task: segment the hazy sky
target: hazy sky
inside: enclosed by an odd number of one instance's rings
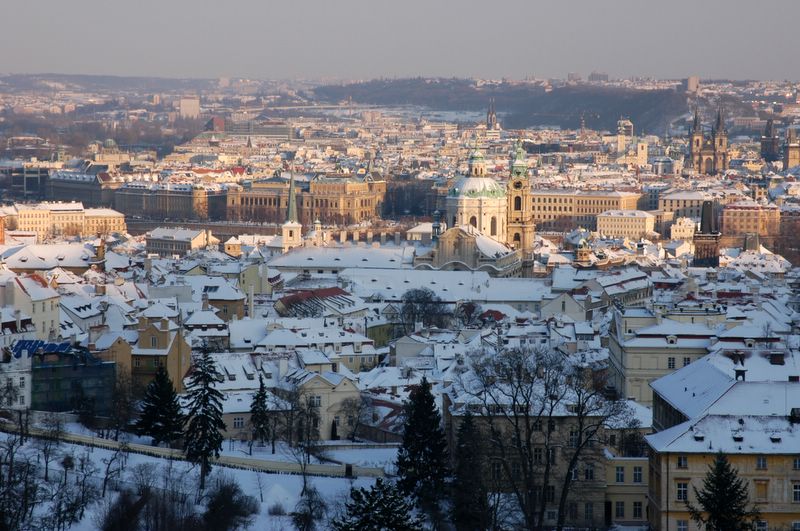
[[[265,78],[309,77],[362,78],[385,76],[565,77],[567,72],[606,71],[613,76],[684,77],[694,73],[703,77],[800,79],[800,61],[797,44],[797,22],[800,18],[799,0],[294,0],[0,0],[0,72],[49,72],[192,77],[239,76]]]

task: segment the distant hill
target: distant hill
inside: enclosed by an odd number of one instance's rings
[[[486,109],[490,98],[495,98],[497,112],[504,115],[502,125],[508,129],[542,125],[555,125],[565,128],[578,128],[582,114],[588,128],[616,131],[616,122],[622,115],[634,121],[635,131],[663,134],[667,122],[687,112],[687,101],[685,95],[671,90],[649,91],[587,85],[564,86],[548,91],[535,85],[505,83],[478,87],[474,81],[463,79],[434,79],[412,78],[408,79],[376,80],[346,85],[327,85],[315,89],[315,96],[322,101],[335,102],[351,98],[354,102],[381,105],[420,105],[436,110],[465,111],[478,111]]]
[[[216,80],[145,77],[96,75],[60,74],[11,74],[9,75],[0,75],[0,82],[6,84],[8,88],[20,90],[39,90],[46,89],[50,83],[56,83],[91,91],[128,92],[164,92],[188,90],[199,90],[206,89],[216,84]]]

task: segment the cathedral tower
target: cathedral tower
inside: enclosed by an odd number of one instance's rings
[[[704,134],[700,120],[698,109],[696,107],[692,128],[690,134],[690,142],[688,160],[690,166],[696,173],[710,175],[724,173],[729,167],[728,136],[724,123],[722,108],[718,110],[717,117],[710,136]]]
[[[766,124],[765,129],[761,138],[761,157],[767,162],[774,162],[779,160],[779,144],[773,118],[768,118]]]
[[[700,230],[695,233],[693,241],[695,249],[692,267],[719,267],[719,252],[721,235],[717,228],[716,217],[712,201],[706,200],[702,204]]]

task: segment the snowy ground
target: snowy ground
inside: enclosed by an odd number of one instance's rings
[[[325,456],[336,461],[366,467],[383,468],[386,473],[390,475],[394,474],[398,448],[396,447],[390,447],[388,448],[362,448],[330,449],[326,450]]]
[[[358,443],[353,443],[349,441],[332,441],[321,445],[323,460],[312,458],[311,462],[315,464],[321,464],[332,461],[366,467],[382,468],[388,474],[394,474],[397,453],[397,446],[388,446],[384,448],[374,448],[375,444],[369,443],[364,443],[365,448],[358,448]],[[283,441],[276,442],[275,454],[272,450],[270,442],[263,446],[256,442],[252,448],[252,454],[249,442],[236,440],[227,440],[223,442],[222,455],[238,457],[249,457],[266,461],[297,462],[298,458],[295,451]],[[66,423],[64,430],[70,433],[92,436],[97,434],[93,431],[78,423]],[[143,437],[129,433],[123,433],[119,440],[146,445],[150,445],[152,440],[148,437]]]
[[[233,477],[245,493],[254,497],[259,503],[260,509],[250,529],[267,530],[284,530],[293,528],[289,516],[275,516],[268,514],[269,508],[279,503],[287,514],[293,511],[299,499],[302,488],[302,477],[298,475],[260,473],[252,471],[217,466],[212,470],[211,483],[215,474],[224,474]],[[368,487],[374,482],[372,478],[351,479],[324,477],[312,477],[308,480],[322,495],[328,506],[327,513],[331,518],[335,516],[348,498],[351,487]],[[118,483],[120,487],[134,488],[132,473],[137,464],[149,463],[159,468],[171,465],[180,473],[186,473],[185,481],[180,484],[194,492],[198,476],[197,469],[190,464],[182,461],[172,461],[134,453],[130,453]],[[64,477],[60,463],[64,455],[72,454],[77,458],[86,454],[98,469],[97,478],[101,484],[105,461],[113,455],[113,451],[72,444],[62,443],[58,449],[58,457],[50,463],[51,479]],[[95,515],[102,507],[102,502],[98,502],[90,506],[84,519],[71,529],[78,531],[96,530]],[[20,453],[35,456],[38,451],[33,444],[27,444]],[[106,498],[110,501],[116,492],[108,492]],[[4,433],[0,437],[7,437]]]

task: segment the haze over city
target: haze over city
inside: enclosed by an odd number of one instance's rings
[[[0,0],[0,531],[800,531],[800,69],[796,46],[800,3],[738,0],[387,1]]]
[[[328,78],[345,79],[381,77],[446,76],[500,78],[563,77],[570,71],[602,70],[616,77],[646,76],[677,79],[694,73],[708,78],[751,79],[800,79],[800,64],[796,59],[796,22],[800,16],[800,3],[788,1],[708,0],[641,1],[637,0],[591,1],[446,1],[410,0],[399,2],[348,0],[339,2],[235,0],[230,2],[182,0],[143,0],[131,3],[84,0],[70,2],[5,0],[0,7],[0,19],[5,21],[0,37],[0,73],[68,73],[182,77]]]

